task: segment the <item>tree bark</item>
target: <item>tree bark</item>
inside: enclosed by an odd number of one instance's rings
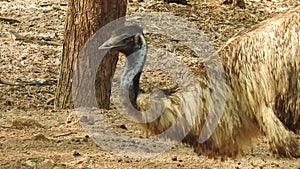
[[[126,14],[127,0],[69,0],[67,14],[63,48],[63,53],[61,59],[60,71],[54,104],[56,109],[74,108],[72,95],[77,94],[76,89],[72,91],[73,76],[78,57],[86,42],[98,29],[110,22]],[[117,61],[117,53],[109,53],[110,56],[105,57],[98,68],[98,71],[95,84],[91,84],[86,81],[84,77],[88,75],[92,70],[90,65],[94,62],[86,60],[84,63],[79,63],[80,71],[77,80],[76,85],[83,86],[87,85],[86,89],[96,86],[95,94],[87,91],[87,95],[96,94],[96,99],[100,108],[108,109],[110,104],[111,79],[114,72]],[[89,55],[91,51],[86,50],[85,48],[83,56]],[[85,100],[87,106],[93,102],[89,99]],[[100,45],[99,43],[94,45]]]

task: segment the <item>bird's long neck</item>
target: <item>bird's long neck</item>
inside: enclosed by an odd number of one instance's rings
[[[146,43],[145,39],[142,36],[141,41],[142,39],[142,44],[140,48],[131,53],[127,53],[126,55],[127,61],[125,70],[122,77],[121,82],[122,92],[126,94],[128,96],[131,103],[135,108],[137,108],[136,101],[138,95],[139,89],[139,82],[142,71],[144,67],[147,52]]]

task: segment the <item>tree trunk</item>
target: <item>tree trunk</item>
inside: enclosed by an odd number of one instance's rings
[[[79,54],[85,43],[98,29],[110,22],[120,17],[125,16],[127,4],[127,0],[69,0],[67,14],[65,31],[63,49],[63,53],[61,59],[61,64],[59,77],[55,100],[55,109],[74,108],[72,95],[76,94],[76,89],[72,91],[72,82],[74,70]],[[105,57],[98,69],[97,77],[95,83],[97,83],[92,85],[81,78],[86,76],[87,72],[89,72],[90,66],[93,62],[86,61],[84,66],[78,66],[84,70],[80,70],[80,78],[76,85],[93,87],[96,86],[96,93],[87,93],[87,95],[96,94],[96,99],[100,108],[108,109],[110,102],[111,79],[114,72],[117,59],[117,53],[110,53],[109,56]],[[90,54],[89,52],[84,50],[83,56]],[[91,100],[85,100],[87,107],[91,101]]]

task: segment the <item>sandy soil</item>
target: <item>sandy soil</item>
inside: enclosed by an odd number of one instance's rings
[[[300,168],[300,159],[293,159],[275,158],[268,150],[268,146],[262,137],[251,149],[235,159],[211,159],[205,156],[197,156],[190,147],[180,143],[173,146],[170,150],[150,158],[131,158],[117,155],[111,152],[104,150],[101,146],[97,146],[83,129],[79,122],[68,117],[72,110],[54,111],[53,100],[59,68],[59,58],[62,52],[62,48],[65,14],[67,6],[66,1],[52,0],[0,0],[0,78],[12,82],[25,82],[34,83],[39,82],[45,85],[37,85],[15,86],[0,83],[0,168],[127,168],[254,168]],[[160,1],[151,0],[142,2],[133,0],[129,2],[128,13],[151,11],[169,12],[193,22],[202,30],[217,48],[238,32],[299,3],[298,0],[292,0],[287,2],[283,0],[269,1],[247,1],[247,10],[219,4],[213,2],[205,3],[199,0],[190,1],[188,6],[173,4],[164,4]],[[111,110],[106,113],[107,121],[113,121],[112,128],[122,133],[127,133],[131,136],[144,137],[141,131],[132,123],[126,123],[115,110]],[[164,41],[152,40],[149,45],[163,46]],[[187,52],[183,52],[181,48],[174,53],[180,53],[189,57]]]

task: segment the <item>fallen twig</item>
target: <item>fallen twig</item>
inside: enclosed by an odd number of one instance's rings
[[[1,79],[0,80],[0,84],[4,84],[14,86],[24,86],[20,83],[15,83],[7,80]]]
[[[0,125],[1,128],[11,128],[11,126],[8,126]],[[1,138],[3,138],[2,136]]]
[[[38,5],[41,7],[45,7],[52,6],[54,4],[52,3],[46,3]]]
[[[20,21],[16,19],[3,17],[0,17],[0,21],[3,21],[11,23],[20,23]]]
[[[51,39],[49,38],[45,39],[44,37],[36,37],[25,35],[25,36],[18,33],[14,31],[9,31],[9,33],[13,36],[14,40],[21,41],[29,43],[36,43],[42,45],[47,45],[60,46],[63,44],[59,42]]]
[[[53,138],[63,137],[64,136],[68,136],[74,134],[74,132],[67,132],[69,133],[64,133],[53,136]]]
[[[8,80],[0,79],[0,84],[3,84],[13,86],[39,86],[54,85],[56,84],[56,82],[52,80],[36,79],[32,80],[29,82],[12,82]]]
[[[53,98],[51,98],[46,101],[47,106],[48,105],[55,100],[55,97],[51,97]]]

